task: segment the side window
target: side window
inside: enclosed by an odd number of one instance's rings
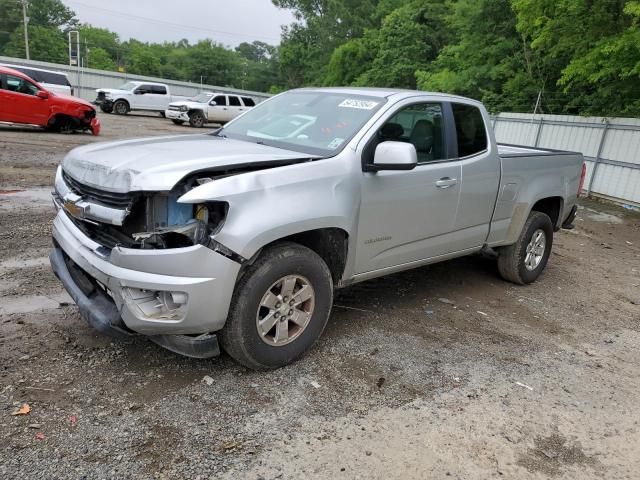
[[[453,103],[452,106],[453,114],[456,126],[456,132],[458,148],[458,157],[463,157],[475,154],[487,149],[487,137],[484,122],[480,110],[476,107],[469,105]]]
[[[39,89],[33,84],[19,77],[11,75],[6,75],[6,80],[7,90],[19,93],[30,95],[36,95]]]
[[[230,95],[229,97],[228,95],[229,101],[229,105],[231,106],[235,106],[240,107],[241,105],[240,100],[238,97]]]
[[[255,105],[255,103],[253,99],[246,97],[242,97],[243,102],[245,106],[250,107],[256,106]]]
[[[34,70],[33,70],[26,68],[18,68],[15,70],[17,70],[23,73],[28,76],[33,80],[37,82],[41,82],[44,81],[42,78],[41,72]]]
[[[145,94],[153,92],[152,91],[152,87],[149,85],[143,85],[145,84],[141,85],[136,88],[136,92],[141,93],[139,94],[145,93]]]
[[[166,87],[157,85],[153,85],[155,86],[151,86],[152,93],[157,94],[164,95],[168,94],[167,93]]]
[[[216,104],[216,106],[225,106],[227,105],[226,98],[225,96],[221,95],[214,97],[213,100]]]
[[[438,103],[424,103],[409,106],[401,110],[388,120],[378,133],[379,141],[399,141],[411,143],[415,146],[419,163],[443,160],[447,158],[446,154],[443,121],[443,114],[442,105]]]

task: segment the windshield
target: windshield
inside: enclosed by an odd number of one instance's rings
[[[122,90],[131,90],[135,88],[138,85],[132,82],[127,82],[117,88],[117,89]]]
[[[235,139],[255,142],[280,148],[293,150],[315,155],[330,156],[339,152],[347,143],[387,100],[383,98],[341,93],[309,91],[294,91],[280,95],[258,105],[217,133]]]
[[[196,96],[192,97],[190,100],[194,102],[201,103],[206,103],[210,100],[213,95],[212,93],[208,93],[204,92],[206,93],[201,93]]]

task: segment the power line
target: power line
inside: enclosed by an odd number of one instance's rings
[[[189,29],[196,30],[211,34],[222,35],[233,37],[242,37],[256,40],[257,39],[267,40],[279,42],[281,38],[245,34],[209,29],[192,25],[189,25],[141,16],[133,14],[129,14],[105,8],[87,4],[73,0],[64,0],[68,3],[75,4],[87,8],[105,12],[123,18],[131,19],[139,21],[164,25],[178,29]]]

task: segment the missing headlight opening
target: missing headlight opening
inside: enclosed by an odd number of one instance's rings
[[[140,226],[145,228],[136,231],[130,229],[132,240],[142,248],[177,248],[195,245],[208,245],[210,236],[218,231],[224,220],[227,210],[227,204],[223,202],[212,202],[194,205],[177,203],[179,195],[170,193],[169,195],[157,195],[146,198],[146,206],[144,214],[144,222],[141,222],[140,213],[137,218],[133,209],[130,216],[125,222],[124,227]]]
[[[126,248],[149,249],[163,249],[187,247],[200,244],[216,250],[210,246],[211,236],[218,232],[224,222],[228,208],[227,202],[210,202],[198,204],[185,204],[177,201],[188,187],[165,193],[130,193],[118,204],[113,199],[114,195],[105,197],[96,191],[84,192],[66,182],[72,191],[90,203],[119,211],[125,206],[122,225],[111,223],[107,221],[98,222],[86,220],[77,216],[68,215],[77,227],[96,242],[109,249],[119,246]]]

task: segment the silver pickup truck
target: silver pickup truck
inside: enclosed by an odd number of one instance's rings
[[[144,335],[165,348],[186,355],[204,358],[219,354],[219,343],[229,355],[250,368],[261,369],[283,366],[307,351],[322,333],[331,311],[334,289],[373,278],[482,251],[496,256],[501,276],[514,283],[529,284],[541,274],[549,258],[554,231],[572,225],[585,172],[582,154],[497,145],[484,107],[479,102],[456,96],[415,91],[344,88],[296,89],[269,99],[213,133],[90,144],[69,152],[56,173],[54,201],[59,210],[53,228],[52,268],[78,305],[82,317],[100,331],[114,335]]]

